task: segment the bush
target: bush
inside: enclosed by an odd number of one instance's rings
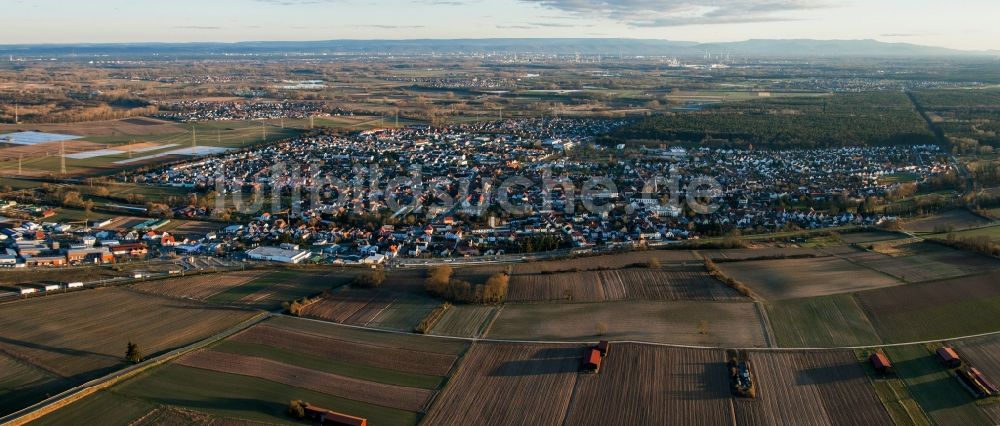
[[[288,411],[288,415],[296,419],[301,419],[305,418],[305,409],[306,403],[300,400],[293,400],[289,402]]]
[[[755,298],[755,296],[751,290],[743,283],[729,276],[719,269],[713,260],[706,256],[703,256],[705,267],[709,274],[729,287],[735,290],[739,293],[749,298]]]
[[[483,285],[475,285],[466,281],[451,278],[453,271],[449,266],[439,266],[431,269],[425,284],[426,290],[430,293],[451,302],[461,303],[493,304],[502,302],[505,298],[508,290],[509,276],[506,272],[496,273],[489,277]]]
[[[425,334],[429,332],[451,307],[452,305],[448,303],[443,303],[421,320],[419,324],[415,328],[414,332],[421,334]]]
[[[367,288],[378,288],[385,282],[385,271],[381,268],[368,271],[360,275],[353,280],[352,285],[356,287]]]

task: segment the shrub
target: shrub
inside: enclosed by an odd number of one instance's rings
[[[385,271],[381,268],[368,271],[360,275],[353,280],[352,285],[356,287],[367,288],[379,288],[385,280]]]
[[[429,332],[451,307],[452,305],[446,302],[436,308],[420,321],[420,322],[415,328],[414,332],[421,334],[425,334]]]

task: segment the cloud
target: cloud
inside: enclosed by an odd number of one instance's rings
[[[934,33],[886,33],[880,35],[881,37],[892,38],[918,37],[922,36],[935,35]]]
[[[357,25],[357,27],[373,28],[382,29],[413,29],[426,28],[422,25],[397,25],[375,24],[369,25]]]
[[[296,6],[309,5],[324,4],[337,3],[341,0],[256,0],[257,2],[264,3],[281,6]]]
[[[795,20],[786,13],[828,7],[824,0],[732,0],[728,1],[710,0],[520,0],[524,2],[534,4],[584,17],[597,18],[606,17],[634,27],[662,27],[694,25],[786,21]]]
[[[188,25],[186,26],[176,26],[172,27],[175,29],[198,30],[221,30],[222,28],[223,27],[213,26],[202,26]]]

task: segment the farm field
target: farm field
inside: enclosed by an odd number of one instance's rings
[[[754,303],[668,302],[608,302],[600,304],[559,304],[553,305],[537,304],[504,306],[486,337],[497,339],[558,340],[568,341],[630,340],[679,344],[745,347],[763,347],[766,343],[760,315]]]
[[[461,341],[442,341],[429,337],[375,332],[297,319],[286,319],[282,321],[270,321],[232,337],[229,341],[283,348],[287,350],[313,356],[337,359],[343,362],[366,365],[410,373],[442,377],[447,375],[454,365],[458,356],[467,344]]]
[[[255,278],[241,285],[235,286],[217,293],[206,299],[209,303],[236,304],[268,309],[272,309],[279,306],[283,303],[306,296],[311,296],[326,290],[346,285],[354,276],[357,271],[345,269],[335,270],[276,270]]]
[[[91,378],[123,365],[122,359],[127,342],[131,340],[139,344],[147,357],[197,341],[254,316],[254,312],[214,307],[148,295],[122,288],[110,288],[76,292],[0,305],[0,329],[4,330],[0,343],[1,351],[75,382]]]
[[[994,241],[1000,240],[1000,225],[995,226],[991,226],[950,233],[959,238],[980,237],[987,237]],[[935,234],[934,237],[947,238],[948,234]]]
[[[881,340],[856,299],[851,293],[813,298],[775,301],[765,304],[778,346],[797,348],[833,347],[877,345]]]
[[[751,352],[751,359],[754,376],[757,380],[756,399],[735,398],[734,403],[736,424],[747,425],[780,424],[861,424],[876,425],[891,424],[889,413],[878,398],[853,352],[847,351],[820,351],[816,352]]]
[[[406,331],[412,331],[424,317],[440,304],[440,301],[424,295],[391,291],[353,288],[345,286],[334,291],[328,296],[317,302],[310,305],[304,310],[302,316],[347,324]]]
[[[66,153],[82,153],[79,158],[67,157],[66,162],[67,174],[72,176],[107,173],[134,166],[191,157],[170,152],[197,145],[201,148],[237,148],[285,139],[300,134],[301,130],[268,125],[265,138],[260,121],[223,121],[180,124],[145,118],[125,120],[61,124],[31,124],[32,130],[80,135],[85,138],[66,143]],[[19,147],[0,149],[0,158],[7,157],[6,161],[0,161],[0,174],[11,175],[18,173],[18,155],[26,154],[21,161],[22,176],[44,176],[59,173],[61,168],[58,143],[45,147],[28,147],[32,152],[24,153],[25,148]],[[111,149],[91,156],[84,153]],[[0,125],[1,134],[10,126]],[[151,123],[137,124],[136,120],[147,121]],[[16,150],[6,155],[4,149]]]
[[[977,274],[993,270],[1000,269],[1000,261],[973,253],[958,250],[934,243],[921,242],[892,245],[887,249],[878,247],[878,250],[892,252],[891,256],[878,253],[866,253],[851,257],[852,262],[874,269],[908,282],[922,282]]]
[[[167,296],[192,299],[205,300],[219,293],[234,287],[245,284],[265,274],[265,271],[242,271],[238,272],[200,275],[181,278],[144,282],[131,286],[140,291]]]
[[[264,358],[206,350],[201,350],[178,359],[174,364],[216,372],[253,377],[290,386],[306,389],[324,394],[390,408],[413,412],[421,411],[428,403],[433,394],[431,390],[370,382],[331,373],[279,362]]]
[[[446,388],[437,399],[424,421],[428,425],[462,425],[475,424],[487,418],[493,424],[517,424],[562,425],[572,396],[584,350],[580,345],[533,345],[476,343],[471,348]]]
[[[607,255],[587,256],[568,259],[520,263],[513,265],[512,275],[588,271],[608,269],[619,269],[634,266],[645,266],[651,259],[655,259],[664,264],[673,263],[698,262],[692,252],[684,250],[648,250]]]
[[[758,248],[736,249],[717,250],[719,249],[699,250],[696,253],[714,260],[723,259],[733,261],[739,261],[768,258],[789,257],[824,257],[829,255],[824,250],[817,248],[789,247],[760,247]]]
[[[75,424],[86,424],[90,425],[113,424],[121,425],[130,424],[156,409],[156,404],[122,395],[115,392],[104,390],[77,401],[30,423],[33,426],[39,426]]]
[[[511,278],[507,301],[512,303],[523,302],[549,302],[553,301],[576,302],[596,302],[620,300],[690,300],[713,301],[735,301],[743,299],[741,295],[710,276],[700,267],[690,267],[683,266],[657,269],[645,268],[632,268],[603,271],[573,272],[529,275],[516,275]]]
[[[135,424],[163,424],[155,419],[197,419],[199,424],[244,424],[251,421],[272,424],[297,424],[287,413],[288,401],[298,399],[335,411],[367,418],[371,424],[416,425],[433,395],[440,390],[459,356],[468,346],[464,342],[427,337],[362,330],[290,317],[279,317],[266,321],[205,349],[187,355],[167,365],[154,368],[109,389],[75,403],[42,420],[66,420],[69,414],[81,414],[83,418],[93,418],[96,424],[129,424],[136,419],[148,417],[149,421]],[[123,410],[113,410],[113,404],[123,404]],[[182,424],[189,424],[189,420],[177,420]],[[86,410],[103,410],[100,414]]]
[[[961,358],[970,365],[980,370],[992,384],[1000,383],[1000,336],[994,335],[967,339],[952,342],[955,349]],[[994,402],[993,404],[982,406],[995,422],[1000,422],[1000,418],[996,417],[1000,412],[1000,403]]]
[[[62,390],[71,386],[60,378],[43,370],[0,353],[0,416],[8,414],[22,408],[43,400],[48,395],[57,393]]]
[[[991,424],[984,413],[977,407],[972,398],[952,374],[942,366],[928,349],[920,344],[907,346],[886,348],[885,353],[895,367],[896,375],[903,380],[913,398],[918,402],[925,413],[935,422],[941,424],[986,425]]]
[[[991,221],[963,209],[952,210],[924,218],[914,220],[904,224],[904,229],[911,232],[920,233],[936,233],[954,231],[975,227],[987,225],[991,223]]]
[[[466,337],[480,337],[486,332],[489,325],[495,317],[500,308],[492,306],[470,305],[453,305],[444,315],[432,329],[430,334],[449,336]]]
[[[889,276],[854,264],[838,257],[767,260],[717,263],[718,267],[729,276],[745,284],[765,300],[778,300],[821,296],[900,285],[901,282]]]
[[[906,237],[906,235],[901,233],[881,231],[862,231],[858,232],[850,232],[839,234],[840,241],[846,244],[859,244],[893,240]]]
[[[950,338],[996,331],[1000,328],[996,320],[1000,315],[1000,289],[993,274],[989,273],[976,276],[915,284],[858,293],[858,298],[875,328],[886,343],[899,343]]]
[[[724,360],[724,351],[713,350],[679,349],[637,344],[613,344],[598,374],[581,374],[577,380],[573,399],[566,418],[565,424],[643,424],[647,425],[688,424],[723,425],[732,423],[728,373]]]

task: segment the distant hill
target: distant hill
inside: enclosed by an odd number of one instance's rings
[[[230,43],[154,43],[84,44],[0,45],[0,55],[50,56],[89,55],[102,54],[132,56],[143,56],[155,54],[174,56],[194,56],[243,53],[268,54],[302,53],[323,54],[348,53],[423,54],[510,52],[556,54],[583,54],[672,56],[681,57],[700,57],[706,53],[748,57],[919,57],[997,55],[997,52],[966,51],[901,43],[887,43],[874,40],[752,40],[723,43],[701,43],[678,41],[643,39],[543,38],[533,39],[499,38],[495,39],[471,39],[359,40],[341,40],[294,42],[269,41]]]

